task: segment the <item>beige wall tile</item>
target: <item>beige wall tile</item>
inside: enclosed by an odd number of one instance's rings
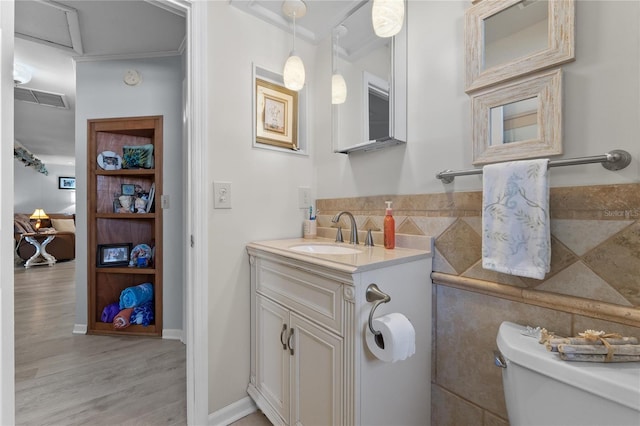
[[[479,261],[461,275],[472,278],[504,284],[524,288],[528,287],[521,277],[514,276],[485,269],[482,266],[482,261]]]
[[[450,227],[436,240],[435,245],[441,253],[459,274],[465,271],[481,258],[481,241],[480,237],[469,225],[459,219]]]
[[[610,333],[617,333],[627,337],[636,337],[640,340],[640,328],[620,324],[611,322],[578,315],[575,314],[572,335],[576,335],[586,330],[601,330]]]
[[[482,425],[483,412],[481,408],[467,402],[459,397],[436,385],[432,385],[432,398],[431,425],[436,426]]]
[[[579,257],[594,248],[624,228],[632,224],[634,221],[614,221],[592,220],[575,220],[557,219],[551,221],[551,233]]]
[[[548,309],[505,300],[470,292],[442,286],[437,286],[437,345],[436,358],[437,384],[477,405],[505,418],[507,417],[502,384],[501,370],[494,365],[493,350],[497,348],[496,339],[499,326],[504,320],[525,325],[542,326],[561,334],[571,332],[571,315]]]
[[[613,287],[623,295],[625,299],[635,306],[640,306],[640,223],[636,222],[618,234],[585,255],[583,259],[586,264]]]
[[[592,271],[582,262],[577,262],[557,274],[536,287],[535,290],[540,290],[607,302],[625,306],[632,306],[620,293]]]
[[[484,417],[483,426],[509,426],[509,421],[491,413],[487,411],[484,411]]]

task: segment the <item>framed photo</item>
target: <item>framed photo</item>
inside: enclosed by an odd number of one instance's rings
[[[129,196],[135,195],[136,191],[136,185],[134,184],[121,184],[121,191],[122,195],[131,195]]]
[[[59,189],[75,190],[76,188],[76,178],[74,177],[66,177],[60,176],[58,180]]]
[[[129,260],[132,248],[132,243],[124,243],[120,244],[102,244],[97,246],[97,267],[126,266],[129,264]]]
[[[260,143],[296,150],[298,149],[297,139],[298,117],[298,93],[279,85],[256,78],[256,133],[256,141]]]

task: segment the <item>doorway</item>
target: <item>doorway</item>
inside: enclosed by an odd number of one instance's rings
[[[193,229],[198,229],[198,235],[207,235],[206,210],[207,155],[206,148],[206,62],[205,37],[201,36],[206,33],[206,3],[175,0],[159,0],[157,4],[183,13],[187,21],[187,37],[186,80],[187,94],[184,108],[186,141],[185,151],[185,181],[183,187],[186,192],[184,255],[184,307],[183,338],[187,347],[187,411],[190,424],[206,424],[208,415],[207,326],[207,242],[192,241]],[[1,300],[0,313],[2,320],[2,346],[1,350],[2,376],[0,422],[4,424],[14,423],[13,345],[13,334],[10,326],[13,321],[13,279],[3,274],[1,290],[4,296]],[[2,20],[2,86],[4,93],[9,91],[10,60],[13,56],[13,17],[13,2],[1,2],[0,13]],[[5,105],[2,109],[2,133],[6,140],[13,140],[13,109]],[[13,191],[13,178],[11,173],[2,172],[1,191],[8,194]],[[12,160],[9,150],[5,147],[0,158],[4,171],[12,171]],[[2,205],[2,224],[8,224],[13,214],[13,206]],[[2,270],[8,270],[10,258],[6,254],[4,245],[2,260]],[[7,227],[1,227],[0,232],[4,241],[11,236]]]

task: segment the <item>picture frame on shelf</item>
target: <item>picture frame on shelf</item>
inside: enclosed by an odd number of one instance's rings
[[[148,200],[146,206],[146,212],[149,213],[151,212],[153,205],[155,194],[155,183],[152,183],[149,193]]]
[[[97,267],[103,267],[126,266],[128,265],[132,248],[132,243],[121,243],[119,244],[98,244],[97,249]]]
[[[76,188],[76,177],[60,176],[58,179],[58,188],[60,189],[71,190],[75,190]]]
[[[255,128],[256,142],[288,149],[297,150],[298,128],[298,93],[276,84],[257,78],[255,79],[256,91],[256,117]]]
[[[136,185],[134,184],[121,184],[121,194],[123,195],[127,195],[132,196],[136,194]]]

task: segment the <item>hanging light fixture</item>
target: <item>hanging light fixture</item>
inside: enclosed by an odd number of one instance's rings
[[[303,88],[305,80],[305,71],[303,61],[297,54],[295,50],[296,28],[296,18],[302,18],[306,13],[306,4],[301,0],[284,0],[282,8],[284,14],[293,20],[293,47],[285,64],[283,74],[283,78],[285,87],[291,90],[298,91]]]
[[[346,101],[347,93],[347,86],[344,77],[338,72],[338,62],[339,38],[347,34],[347,28],[343,25],[339,25],[334,29],[335,39],[335,44],[333,47],[333,64],[332,87],[332,104],[341,104]]]
[[[403,25],[405,11],[404,0],[373,0],[372,11],[372,20],[374,31],[378,37],[391,37],[399,33]]]

